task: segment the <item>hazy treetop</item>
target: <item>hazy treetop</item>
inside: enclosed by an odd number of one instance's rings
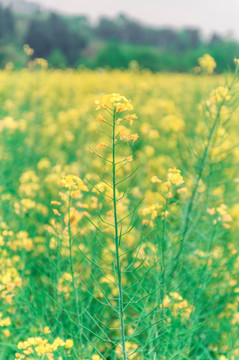
[[[113,0],[103,0],[99,1],[93,0],[82,1],[76,0],[33,0],[46,7],[74,14],[84,14],[89,16],[94,19],[101,15],[107,15],[111,16],[121,12],[150,24],[159,26],[166,25],[179,27],[184,26],[194,26],[199,27],[207,33],[215,31],[221,34],[230,32],[239,38],[239,24],[238,20],[239,6],[239,0],[233,0],[222,1],[214,0],[203,0],[199,1],[185,0],[133,0],[123,0],[119,1]]]

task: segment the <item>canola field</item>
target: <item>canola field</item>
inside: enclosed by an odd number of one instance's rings
[[[6,69],[0,72],[0,342],[0,360],[26,359],[31,360],[115,360],[119,359],[176,360],[239,360],[239,264],[238,243],[239,199],[238,136],[239,122],[237,74],[225,76],[205,75],[153,74],[147,71],[60,71],[46,70],[14,72]]]

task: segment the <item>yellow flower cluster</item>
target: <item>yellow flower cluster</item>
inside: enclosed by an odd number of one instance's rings
[[[184,182],[183,178],[181,174],[181,170],[174,168],[170,168],[168,172],[168,183],[171,187],[172,184],[178,186],[182,185]]]
[[[185,126],[184,120],[180,117],[173,114],[169,114],[162,118],[162,123],[164,127],[164,130],[168,132],[181,132],[184,130]]]
[[[32,56],[34,53],[34,49],[33,49],[27,44],[26,43],[23,47],[23,49],[26,55],[28,56]]]
[[[46,70],[48,67],[48,63],[46,59],[42,58],[36,58],[30,62],[29,63],[29,68],[34,68],[32,69],[39,67],[44,70]]]
[[[228,212],[227,207],[225,204],[221,204],[219,207],[213,208],[209,208],[207,209],[207,213],[212,216],[213,216],[213,224],[217,224],[218,222],[222,223],[223,227],[227,229],[231,228],[230,223],[232,222],[232,218],[230,214]]]
[[[151,182],[154,184],[160,184],[161,191],[163,196],[160,197],[161,203],[155,203],[149,206],[144,208],[141,215],[146,216],[150,215],[150,219],[143,219],[142,223],[145,225],[150,225],[152,228],[154,225],[154,221],[159,215],[163,219],[169,215],[169,208],[164,211],[165,197],[166,194],[166,198],[173,198],[174,194],[173,195],[173,191],[176,187],[176,193],[179,194],[185,193],[188,189],[184,186],[181,186],[184,184],[184,180],[181,174],[181,170],[174,168],[169,168],[167,176],[167,181],[163,183],[161,182],[163,181],[156,176],[151,177]]]
[[[63,187],[67,188],[70,190],[84,191],[88,191],[88,189],[87,187],[79,177],[72,175],[67,175],[58,180],[58,184]]]
[[[229,93],[229,89],[226,87],[220,86],[218,87],[212,91],[210,101],[215,103],[218,104],[226,102],[226,101],[230,100],[231,97]]]
[[[27,170],[29,171],[25,171],[21,176],[19,180],[20,183],[19,190],[20,195],[24,196],[31,197],[35,196],[37,192],[38,192],[40,188],[39,179],[35,172],[32,170]]]
[[[123,141],[128,142],[132,141],[133,144],[139,137],[138,133],[131,134],[129,129],[122,124],[123,122],[127,122],[131,125],[133,124],[134,120],[138,118],[136,114],[127,114],[124,118],[120,118],[118,114],[124,111],[129,111],[133,110],[133,105],[126,97],[119,94],[114,93],[112,94],[106,95],[96,100],[97,110],[101,109],[105,109],[109,111],[113,111],[112,115],[114,116],[110,119],[110,123],[108,123],[105,117],[100,114],[97,116],[97,120],[101,122],[106,123],[111,126],[114,125],[116,128],[115,139],[115,143]],[[96,147],[101,150],[105,150],[111,148],[110,143],[109,145],[104,142],[102,142]],[[126,156],[124,160],[128,161],[132,161],[132,156]],[[101,155],[92,150],[99,158]],[[114,124],[111,124],[113,118]],[[112,136],[109,134],[107,135],[110,137]]]
[[[11,250],[15,251],[23,249],[26,251],[31,251],[33,248],[33,241],[29,236],[28,232],[26,231],[21,231],[16,234],[16,235],[9,237],[8,235],[8,238],[6,242],[6,244]]]
[[[31,199],[25,198],[24,198],[19,201],[21,202],[18,202],[14,203],[14,205],[15,213],[19,215],[23,214],[29,211],[30,210],[34,209],[36,206],[36,202]]]
[[[0,328],[4,328],[2,330],[2,332],[7,338],[11,336],[11,332],[10,331],[7,327],[11,326],[12,322],[10,317],[9,316],[5,317],[3,317],[3,313],[0,312]]]
[[[6,325],[6,327],[11,325],[11,321],[10,317],[3,318],[3,314],[1,312],[0,315],[0,327],[5,327]]]
[[[167,179],[167,181],[163,184],[165,189],[167,193],[167,197],[169,198],[173,197],[173,191],[176,187],[176,191],[178,194],[182,194],[186,192],[187,192],[187,188],[185,186],[181,186],[184,184],[184,180],[182,175],[181,174],[181,170],[176,168],[172,168],[168,170]]]
[[[153,220],[154,220],[160,215],[162,215],[162,205],[157,204],[153,204],[152,206],[147,207],[143,209],[142,214],[145,218],[148,215],[150,215],[150,220],[146,219],[143,219],[142,223],[144,224],[142,225],[150,225],[152,228],[154,225]]]
[[[58,285],[57,290],[58,288],[59,293],[63,293],[66,300],[67,299],[68,299],[72,290],[72,275],[70,273],[66,272],[62,274],[62,278],[61,276],[58,281]],[[76,277],[76,274],[75,275]]]
[[[181,295],[176,292],[170,292],[169,295],[166,295],[163,301],[163,307],[169,310],[168,316],[171,317],[175,318],[179,318],[182,320],[189,319],[192,312],[195,309],[194,306],[190,305],[186,299],[183,299]],[[170,318],[169,318],[169,322],[170,322]],[[162,305],[159,306],[162,307]]]
[[[0,132],[2,132],[6,129],[10,131],[14,131],[19,128],[20,125],[19,122],[18,122],[11,117],[9,116],[7,116],[0,120]]]
[[[18,349],[23,351],[20,354],[19,352],[15,354],[15,360],[22,359],[32,358],[32,356],[36,356],[40,357],[44,355],[46,355],[49,360],[53,359],[54,353],[57,352],[58,348],[62,348],[69,349],[73,347],[73,340],[69,339],[65,341],[60,338],[59,337],[54,340],[52,344],[48,342],[48,340],[41,337],[31,337],[24,341],[20,341],[18,344]]]
[[[0,298],[9,304],[12,304],[14,296],[15,296],[17,289],[21,287],[22,283],[22,280],[16,268],[12,266],[10,258],[7,264],[2,261],[0,265]]]
[[[112,109],[110,110],[116,109],[116,112],[119,113],[123,111],[129,111],[133,110],[133,106],[132,104],[126,97],[116,93],[112,93],[114,94],[110,94],[103,96],[95,101],[97,107],[96,109],[98,110],[102,108],[103,109],[108,109],[106,108]]]
[[[206,54],[204,55],[198,59],[198,62],[202,70],[208,73],[208,74],[212,74],[213,73],[215,68],[216,68],[216,63],[213,57],[208,54]]]

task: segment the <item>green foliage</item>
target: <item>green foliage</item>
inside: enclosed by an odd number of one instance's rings
[[[229,67],[232,68],[233,66],[233,59],[239,57],[239,44],[235,42],[231,41],[226,42],[224,41],[218,40],[220,41],[216,41],[211,44],[209,53],[213,56],[217,64],[217,68],[216,70],[219,74]]]
[[[15,69],[19,69],[23,68],[25,64],[25,60],[26,60],[23,52],[18,47],[13,44],[9,43],[11,44],[5,44],[1,46],[0,47],[0,63],[4,68],[9,62],[10,64],[11,62]]]
[[[220,73],[233,66],[233,58],[239,56],[239,46],[238,42],[214,34],[211,39],[202,39],[199,29],[189,28],[178,30],[167,28],[158,28],[148,27],[130,19],[124,15],[120,15],[115,18],[102,17],[96,25],[92,25],[86,16],[66,16],[54,14],[39,13],[32,15],[24,15],[12,14],[11,9],[0,7],[0,44],[1,48],[0,67],[4,67],[7,62],[13,61],[16,69],[24,65],[27,61],[21,61],[24,57],[21,49],[26,42],[34,49],[33,57],[46,58],[52,67],[76,67],[84,65],[90,68],[114,68],[126,69],[132,61],[137,61],[140,69],[148,69],[154,72],[160,71],[171,72],[191,72],[197,64],[197,58],[205,53],[212,55],[215,59],[217,64],[216,72]],[[9,50],[15,47],[15,51]]]
[[[65,22],[61,17],[55,14],[51,14],[46,20],[37,19],[33,19],[30,23],[29,28],[26,35],[25,42],[33,48],[35,52],[35,56],[38,57],[48,58],[55,49],[60,50],[64,55],[67,60],[68,65],[73,65],[78,60],[80,55],[80,51],[86,46],[86,42],[78,33],[74,33],[70,31]]]
[[[63,69],[67,67],[67,60],[64,54],[61,50],[57,49],[54,49],[51,53],[48,59],[49,66],[55,68],[59,68]]]
[[[91,61],[84,59],[83,63],[92,68],[103,67],[107,66],[113,69],[118,68],[123,69],[127,69],[131,61],[136,60],[140,69],[148,69],[154,72],[160,71],[169,72],[192,72],[194,68],[198,65],[198,58],[206,53],[210,54],[215,58],[217,65],[216,72],[222,72],[229,67],[233,68],[233,58],[239,56],[239,45],[233,42],[227,43],[223,43],[224,47],[216,44],[211,46],[209,50],[205,45],[182,53],[180,52],[175,53],[171,51],[161,50],[155,47],[129,44],[124,44],[114,41],[110,41],[105,45]]]
[[[12,37],[12,39],[15,35],[15,24],[13,15],[11,11],[7,8],[8,9],[2,8],[0,5],[0,40],[2,39],[6,39]]]

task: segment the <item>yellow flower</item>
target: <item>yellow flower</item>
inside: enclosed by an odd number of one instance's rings
[[[4,329],[3,332],[6,337],[10,337],[11,334],[9,330],[8,329]]]
[[[177,189],[177,193],[181,194],[187,192],[187,188],[185,187],[181,187],[183,188]]]
[[[131,141],[132,139],[133,143],[139,138],[139,135],[137,134],[133,134],[127,137],[123,136],[121,136],[122,141],[124,139],[127,141]]]
[[[131,162],[133,159],[133,155],[131,155],[127,157],[126,160],[126,161]]]
[[[38,162],[37,167],[40,171],[41,170],[49,169],[51,165],[50,161],[48,160],[50,159],[44,158],[43,158]]]
[[[34,54],[34,49],[33,49],[27,44],[26,43],[23,47],[23,49],[26,55],[31,56]]]
[[[52,202],[51,200],[51,204],[54,205],[60,205],[62,204],[58,201],[53,200]]]
[[[125,116],[125,120],[129,121],[131,126],[133,124],[133,120],[139,118],[135,115],[137,114],[129,114]]]
[[[160,183],[163,181],[161,180],[156,176],[154,176],[151,178],[151,182],[154,183]]]
[[[53,211],[54,215],[61,216],[61,215],[57,209],[53,209]]]
[[[46,334],[47,334],[51,333],[50,329],[47,325],[46,327],[44,327],[43,333]]]
[[[11,321],[10,317],[6,317],[8,318],[2,319],[0,321],[0,327],[6,326],[10,326],[11,325]]]
[[[97,354],[96,354],[92,356],[92,360],[102,360],[102,358]]]
[[[67,339],[65,342],[65,348],[68,349],[73,347],[73,343],[74,344],[72,339]]]
[[[173,168],[169,169],[168,174],[168,182],[177,186],[179,186],[184,183],[184,182],[183,178],[181,174],[181,170],[175,168],[171,169]]]
[[[216,63],[213,57],[208,54],[205,54],[205,55],[199,58],[198,61],[199,64],[202,70],[206,71],[208,74],[212,74],[214,70],[216,67]]]
[[[97,117],[97,120],[102,122],[106,122],[106,121],[103,117],[103,116],[99,114]]]
[[[219,87],[212,91],[211,96],[211,101],[215,103],[221,103],[229,100],[232,97],[229,94],[229,89],[227,87],[219,86]]]
[[[71,190],[88,191],[88,189],[87,187],[79,177],[72,175],[67,175],[58,180],[58,184],[63,187],[67,188]]]
[[[239,59],[238,58],[234,58],[234,61],[237,66],[239,66]]]
[[[109,108],[113,110],[114,109],[119,113],[123,111],[128,111],[133,110],[133,106],[129,100],[125,97],[120,95],[121,94],[114,93],[112,94],[111,94],[103,96],[97,100],[96,101],[97,108],[96,109],[98,110],[102,108],[103,109]]]
[[[33,62],[32,63],[33,67],[34,65],[38,66],[38,65],[43,69],[47,69],[48,67],[48,63],[46,59],[42,58],[35,58]]]
[[[15,354],[16,359],[25,359],[25,355],[18,353]]]
[[[207,211],[208,214],[212,216],[216,214],[216,212],[215,208],[208,208]]]

